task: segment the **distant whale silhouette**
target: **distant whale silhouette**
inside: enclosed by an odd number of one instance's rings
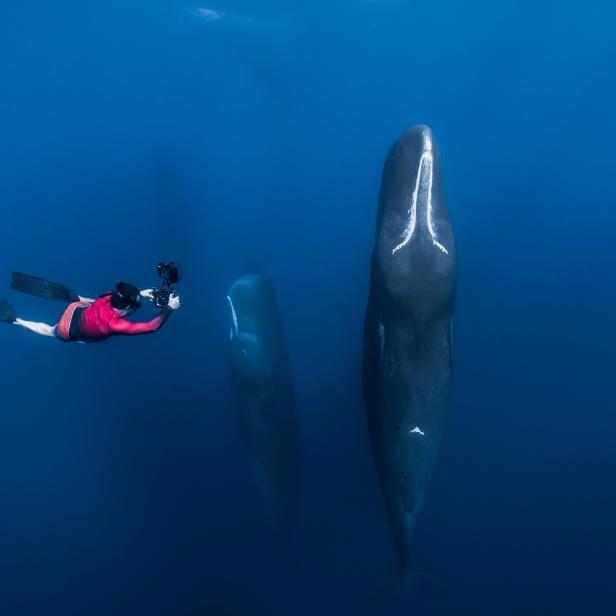
[[[391,149],[383,168],[376,226],[376,240],[371,261],[371,279],[364,334],[363,377],[364,396],[371,444],[386,510],[393,533],[399,573],[404,583],[408,581],[411,570],[411,547],[418,514],[422,507],[435,463],[449,404],[452,377],[453,329],[456,277],[456,264],[454,238],[443,195],[439,154],[432,131],[425,125],[409,129]]]
[[[229,354],[229,366],[241,433],[247,449],[254,478],[262,495],[267,519],[277,538],[286,540],[293,528],[296,514],[299,467],[299,442],[294,407],[293,387],[273,284],[268,274],[252,270],[242,276],[231,286],[227,297],[231,320],[231,330]]]
[[[289,85],[287,77],[276,58],[276,54],[269,47],[268,43],[288,33],[289,29],[287,24],[253,16],[249,14],[227,12],[212,8],[202,7],[192,11],[193,17],[207,27],[208,39],[211,42],[217,41],[226,51],[236,57],[248,70],[266,94],[277,100],[287,109],[294,109],[295,99]]]

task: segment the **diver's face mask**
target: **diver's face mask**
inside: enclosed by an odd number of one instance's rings
[[[117,309],[125,312],[130,314],[138,310],[141,306],[140,297],[129,296],[125,296],[120,290],[116,290],[114,294],[117,301]]]
[[[140,300],[132,298],[128,298],[128,304],[125,309],[129,314],[136,312],[141,306]]]

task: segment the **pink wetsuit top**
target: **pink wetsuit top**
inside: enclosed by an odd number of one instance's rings
[[[84,336],[90,339],[100,339],[115,335],[133,335],[153,332],[160,328],[166,319],[164,312],[148,322],[132,322],[120,316],[111,305],[111,296],[107,295],[96,300],[85,309],[80,316],[79,327]]]

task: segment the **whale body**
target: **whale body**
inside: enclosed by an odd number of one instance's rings
[[[412,567],[411,550],[416,522],[425,498],[435,463],[449,405],[452,379],[453,335],[456,277],[456,263],[454,239],[442,189],[439,151],[432,132],[427,126],[418,125],[404,133],[389,152],[382,174],[376,225],[376,238],[371,260],[370,290],[364,328],[363,389],[371,447],[387,515],[393,533],[398,571],[403,582],[408,582]]]
[[[296,514],[299,467],[299,443],[292,382],[274,287],[269,275],[261,273],[245,273],[230,287],[227,298],[231,321],[229,349],[229,368],[239,427],[248,455],[253,476],[263,499],[266,518],[275,536],[287,541],[294,525]]]

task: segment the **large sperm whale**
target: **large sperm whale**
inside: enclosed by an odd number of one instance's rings
[[[456,263],[454,239],[442,189],[440,159],[433,132],[426,126],[418,125],[405,132],[389,152],[382,174],[376,225],[376,239],[371,261],[371,278],[364,333],[363,376],[364,397],[371,445],[386,511],[393,534],[399,575],[404,583],[408,582],[412,567],[411,552],[414,531],[434,467],[449,405],[452,378],[453,330],[456,276]]]
[[[236,404],[239,426],[247,451],[253,475],[263,499],[267,519],[276,540],[288,541],[296,517],[299,464],[299,443],[295,414],[292,382],[274,287],[269,274],[251,270],[239,278],[230,288],[227,298],[231,320],[229,363],[232,387]]]

